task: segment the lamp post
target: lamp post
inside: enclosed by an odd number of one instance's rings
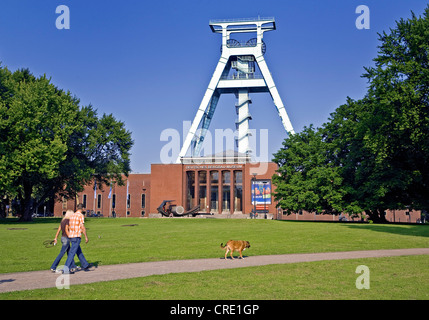
[[[254,205],[253,212],[253,216],[255,219],[256,213],[256,195],[254,193],[255,188],[255,184],[257,173],[252,173],[253,177],[252,180],[252,184],[251,197],[253,193],[253,207]]]
[[[264,205],[264,209],[265,219],[267,219],[266,200],[265,194],[266,192],[266,187],[267,181],[263,181],[263,193]]]
[[[142,209],[144,210],[144,214],[142,216],[143,218],[146,213],[146,188],[142,188],[144,197],[144,204],[142,199]]]

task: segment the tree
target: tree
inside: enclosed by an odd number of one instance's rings
[[[6,68],[0,67],[0,194],[7,195],[12,199],[16,199],[18,213],[24,221],[31,220],[32,210],[47,199],[58,197],[74,198],[76,193],[82,190],[84,186],[95,179],[100,186],[111,181],[122,184],[122,174],[128,175],[130,170],[129,151],[132,145],[131,133],[126,130],[123,123],[117,120],[111,115],[103,115],[100,119],[92,106],[80,107],[78,99],[54,86],[46,76],[36,78],[26,68],[12,73]]]
[[[418,18],[413,13],[411,19],[398,21],[395,29],[380,35],[379,55],[374,59],[375,66],[368,68],[363,76],[368,79],[368,91],[363,99],[356,101],[349,98],[345,104],[337,108],[320,130],[304,130],[303,134],[290,136],[284,143],[284,147],[276,154],[274,159],[280,166],[280,177],[274,177],[278,190],[277,196],[280,206],[312,211],[315,206],[329,213],[333,207],[349,213],[366,212],[374,222],[385,222],[384,212],[388,209],[429,209],[429,27],[429,5],[423,16]],[[316,183],[317,174],[322,175],[328,170],[334,173],[336,192],[326,194],[326,186]],[[309,197],[305,202],[299,201],[299,195],[294,193],[301,193],[301,197]],[[342,196],[342,201],[338,200],[337,196]],[[303,153],[304,149],[312,152]],[[320,199],[330,199],[324,202]],[[316,174],[311,170],[318,170]],[[290,197],[291,201],[284,198]]]
[[[417,17],[413,12],[411,18],[407,20],[401,19],[396,24],[396,29],[391,29],[388,35],[385,31],[380,37],[381,44],[378,57],[374,59],[375,67],[365,68],[366,72],[363,76],[368,79],[369,85],[368,96],[368,113],[373,115],[370,123],[368,120],[368,134],[367,145],[374,152],[378,152],[375,161],[383,165],[383,179],[389,182],[387,196],[390,200],[390,205],[419,209],[429,209],[429,7],[428,5],[422,17]]]
[[[397,208],[395,204],[390,203],[389,192],[394,172],[382,162],[377,161],[378,150],[373,150],[369,142],[371,133],[368,124],[375,119],[368,111],[370,102],[367,98],[357,101],[348,98],[347,103],[336,109],[322,129],[325,142],[329,151],[329,158],[338,169],[343,182],[339,187],[344,191],[343,202],[343,208],[344,212],[356,214],[365,212],[374,222],[385,222],[384,211],[390,207]]]
[[[339,174],[339,169],[329,160],[328,155],[327,145],[323,140],[322,131],[313,128],[311,125],[309,128],[304,128],[303,132],[292,135],[283,142],[283,146],[274,156],[274,160],[279,166],[278,175],[273,175],[273,182],[276,186],[275,198],[279,202],[279,206],[283,208],[289,213],[304,210],[311,212],[338,214],[342,211],[342,200],[345,192],[340,188],[343,180]]]

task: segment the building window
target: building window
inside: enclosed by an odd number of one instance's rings
[[[222,211],[230,211],[231,206],[230,205],[230,196],[231,186],[230,188],[231,175],[230,171],[223,171],[222,174]]]
[[[141,197],[141,206],[144,210],[146,202],[146,198],[145,194],[142,194]]]
[[[207,206],[207,186],[203,185],[200,185],[199,188],[199,200],[200,210],[205,211]]]
[[[242,171],[234,171],[234,180],[235,184],[242,184]]]
[[[132,195],[128,194],[127,197],[127,208],[130,208],[130,202],[131,198],[129,197]],[[128,212],[127,210],[127,214],[128,216]]]
[[[223,185],[222,187],[223,191],[222,196],[222,211],[226,211],[226,212],[230,211],[230,186],[228,185]]]
[[[211,171],[210,174],[210,185],[211,183],[210,192],[210,212],[215,213],[219,213],[219,185],[218,187],[219,179],[219,172],[217,171]]]
[[[225,184],[230,184],[231,176],[231,175],[230,171],[223,171],[222,174],[222,183]]]
[[[219,199],[218,188],[217,184],[216,186],[212,185],[211,188],[210,202],[211,206],[211,212],[218,212],[218,203]]]
[[[207,172],[205,171],[201,171],[198,173],[199,177],[199,182],[200,186],[202,184],[206,184],[207,182]]]
[[[211,184],[218,184],[219,180],[219,172],[217,171],[212,171],[210,174]]]
[[[242,201],[243,197],[242,184],[242,171],[234,171],[234,211],[238,212],[242,212]]]
[[[85,193],[83,196],[83,203],[82,201],[83,208],[86,208],[87,206],[87,196]]]
[[[207,206],[208,208],[207,189],[207,171],[201,171],[198,173],[199,179],[199,200],[200,210],[202,211],[206,211]]]
[[[186,186],[187,184],[186,199],[186,209],[189,210],[194,206],[195,194],[195,172],[193,171],[187,171],[186,173],[187,181]]]
[[[112,197],[112,208],[114,209],[116,206],[116,194],[113,194]]]
[[[97,195],[97,202],[96,206],[98,206],[95,208],[101,208],[101,195],[99,195],[101,194]]]
[[[67,199],[64,197],[62,197],[62,209],[65,210],[67,209]]]
[[[144,217],[145,215],[145,211],[143,209],[141,212],[141,216]]]

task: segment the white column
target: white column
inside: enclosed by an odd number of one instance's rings
[[[246,153],[250,150],[249,143],[249,120],[250,116],[249,107],[249,94],[247,89],[239,89],[238,92],[238,101],[237,105],[238,111],[238,152],[242,153]]]

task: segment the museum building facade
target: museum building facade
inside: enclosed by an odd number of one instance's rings
[[[124,177],[124,186],[114,185],[94,188],[93,183],[86,186],[82,192],[78,193],[75,199],[60,199],[54,206],[54,215],[59,217],[64,215],[67,209],[76,210],[76,205],[82,202],[86,216],[119,217],[147,217],[151,218],[169,216],[161,214],[159,209],[168,201],[167,205],[174,208],[181,207],[183,216],[194,217],[274,219],[281,220],[321,221],[360,221],[361,217],[352,217],[347,214],[337,215],[320,214],[316,212],[307,212],[302,210],[289,214],[277,207],[273,194],[275,187],[272,183],[272,178],[278,168],[277,164],[272,162],[262,162],[252,163],[246,159],[222,157],[224,158],[204,158],[185,160],[178,164],[152,164],[150,173],[145,174],[137,173],[131,173],[128,177]],[[387,221],[412,223],[419,222],[422,212],[413,210],[390,210],[385,213]],[[186,215],[187,212],[195,213]]]
[[[174,205],[183,207],[184,212],[197,208],[198,215],[229,217],[233,218],[256,213],[256,217],[267,214],[269,218],[275,218],[277,210],[273,195],[273,185],[271,181],[272,176],[276,174],[277,164],[272,162],[252,163],[247,161],[218,159],[208,159],[201,161],[191,161],[178,164],[152,164],[150,174],[131,173],[128,177],[124,177],[124,186],[114,185],[94,188],[94,184],[87,185],[82,192],[78,193],[75,199],[63,199],[55,204],[54,212],[55,216],[61,216],[69,209],[75,210],[77,204],[82,203],[87,216],[118,217],[153,217],[160,216],[158,208],[164,201],[169,200]]]

